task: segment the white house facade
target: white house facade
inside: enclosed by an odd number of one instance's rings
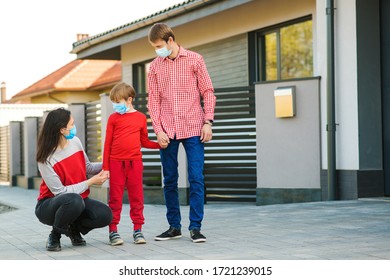
[[[139,106],[147,113],[145,106],[147,91],[145,80],[149,62],[156,56],[147,39],[148,30],[154,22],[165,22],[173,28],[178,44],[203,55],[216,91],[217,106],[213,141],[206,148],[206,185],[210,201],[219,197],[249,197],[259,205],[337,199],[355,199],[365,197],[390,195],[390,19],[383,15],[390,14],[390,0],[385,0],[259,0],[190,0],[150,16],[75,42],[72,51],[80,59],[121,59],[123,81],[133,84],[139,94],[140,100]],[[283,105],[291,109],[291,115],[278,115],[278,110],[285,114]],[[145,195],[153,196],[152,190]]]

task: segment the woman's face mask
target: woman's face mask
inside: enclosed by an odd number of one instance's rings
[[[120,114],[125,114],[128,110],[129,112],[129,108],[126,105],[125,103],[113,103],[113,108],[115,111],[116,112]]]
[[[69,134],[68,135],[64,135],[65,138],[69,140],[73,138],[75,137],[73,136],[75,136],[77,132],[76,127],[75,123],[73,126],[74,127],[69,130]]]

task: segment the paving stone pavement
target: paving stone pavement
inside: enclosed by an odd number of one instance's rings
[[[96,229],[85,236],[87,247],[73,247],[66,236],[61,237],[62,250],[58,252],[48,252],[44,247],[51,228],[40,223],[35,216],[34,211],[38,191],[3,185],[0,189],[0,203],[17,209],[0,213],[0,260],[390,260],[390,198],[376,198],[345,201],[331,201],[260,206],[242,203],[210,203],[205,205],[205,215],[202,230],[208,242],[195,244],[190,241],[188,229],[188,206],[181,206],[182,213],[183,235],[181,239],[166,241],[153,241],[154,236],[166,230],[168,226],[165,217],[165,205],[145,205],[145,224],[143,229],[147,243],[143,245],[133,245],[131,224],[129,216],[129,204],[124,204],[119,228],[119,232],[125,241],[125,245],[113,247],[108,244],[108,228]]]

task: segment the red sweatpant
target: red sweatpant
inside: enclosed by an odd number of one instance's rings
[[[143,182],[143,164],[142,160],[123,161],[119,160],[110,160],[110,179],[109,200],[108,204],[112,211],[113,217],[112,221],[109,226],[109,231],[117,231],[117,225],[119,224],[121,215],[124,190],[127,186],[128,199],[130,204],[130,217],[132,221],[134,230],[141,229],[144,222],[144,217],[143,213],[144,207]]]

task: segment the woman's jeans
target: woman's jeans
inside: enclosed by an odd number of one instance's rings
[[[38,201],[35,209],[35,213],[40,222],[47,225],[53,226],[53,229],[60,233],[67,234],[69,225],[71,224],[81,233],[85,235],[86,234],[93,229],[107,226],[111,222],[112,214],[110,208],[105,204],[99,201],[89,198],[83,199],[79,194],[73,193],[64,193],[51,198],[48,198]]]
[[[200,230],[204,214],[204,177],[203,173],[204,165],[204,145],[200,140],[200,136],[177,140],[175,139],[170,139],[170,142],[167,148],[160,150],[161,161],[163,166],[164,186],[164,194],[167,211],[166,215],[169,225],[174,228],[179,229],[181,228],[181,218],[179,201],[178,182],[178,156],[179,144],[182,143],[186,152],[188,167],[188,180],[190,185],[189,192],[189,197],[190,211],[189,215],[190,223],[188,228],[189,230],[196,229]]]

